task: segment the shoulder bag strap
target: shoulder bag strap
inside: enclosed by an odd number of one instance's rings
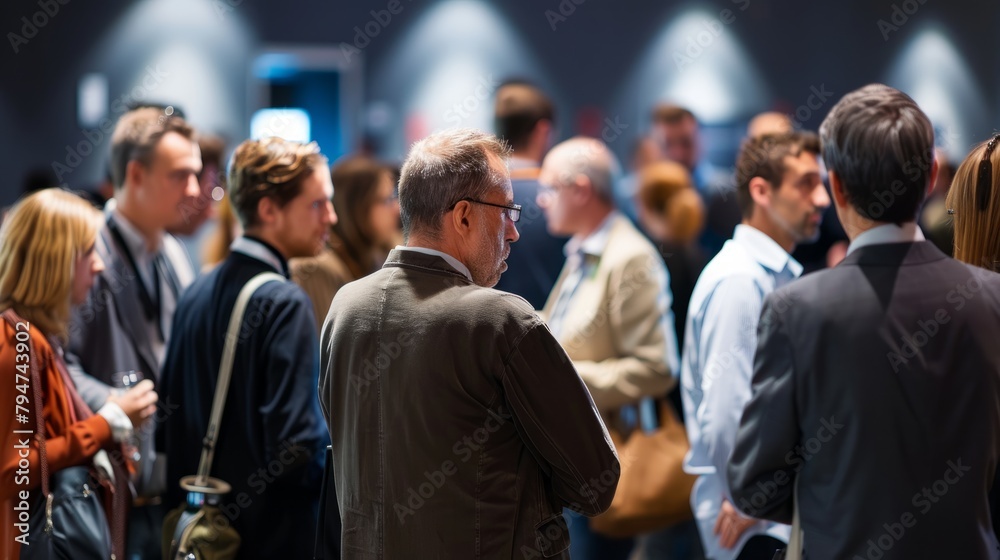
[[[248,303],[255,291],[264,284],[273,281],[286,281],[285,277],[273,272],[264,272],[255,276],[244,286],[239,294],[231,315],[218,375],[217,384],[207,431],[203,444],[203,449],[197,474],[197,484],[204,485],[208,478],[213,460],[214,452],[229,386],[232,371],[232,367],[241,326]]]

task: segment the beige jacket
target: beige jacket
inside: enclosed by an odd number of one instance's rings
[[[598,409],[604,414],[646,396],[663,397],[676,383],[674,375],[678,370],[677,344],[670,307],[671,299],[666,268],[656,249],[624,216],[614,212],[608,219],[606,240],[595,235],[585,242],[589,272],[575,291],[557,336],[589,390]],[[568,259],[542,313],[543,317],[549,318],[573,265]]]

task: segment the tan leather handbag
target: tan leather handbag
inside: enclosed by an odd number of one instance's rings
[[[622,470],[612,505],[606,512],[590,520],[590,527],[595,532],[612,538],[627,538],[659,530],[694,517],[690,508],[690,493],[697,477],[683,472],[682,465],[689,446],[685,430],[669,402],[661,399],[656,402],[660,420],[657,430],[648,434],[641,429],[633,429],[626,437],[617,429],[608,429],[618,452]]]

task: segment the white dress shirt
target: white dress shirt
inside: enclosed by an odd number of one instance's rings
[[[801,275],[802,266],[769,236],[750,226],[738,224],[733,237],[708,264],[697,281],[690,302],[681,368],[682,398],[691,450],[685,459],[684,471],[699,476],[692,493],[692,506],[707,557],[716,560],[730,560],[736,557],[748,539],[755,535],[765,534],[787,542],[790,530],[789,526],[761,521],[750,527],[732,549],[722,549],[714,528],[722,502],[730,496],[725,477],[726,468],[734,445],[744,407],[750,399],[754,355],[757,344],[757,327],[764,298],[775,289]]]

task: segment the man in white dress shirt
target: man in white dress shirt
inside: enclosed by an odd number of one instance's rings
[[[765,295],[800,275],[803,267],[789,255],[798,243],[816,240],[823,210],[831,203],[820,174],[818,137],[810,132],[794,132],[747,139],[742,147],[737,160],[737,193],[743,219],[717,256],[710,261],[697,281],[691,298],[681,369],[682,395],[691,450],[685,461],[685,471],[700,476],[692,493],[692,505],[707,558],[718,560],[771,559],[776,550],[783,548],[789,533],[787,526],[744,517],[732,504],[724,475],[745,403],[749,402],[758,322]]]

